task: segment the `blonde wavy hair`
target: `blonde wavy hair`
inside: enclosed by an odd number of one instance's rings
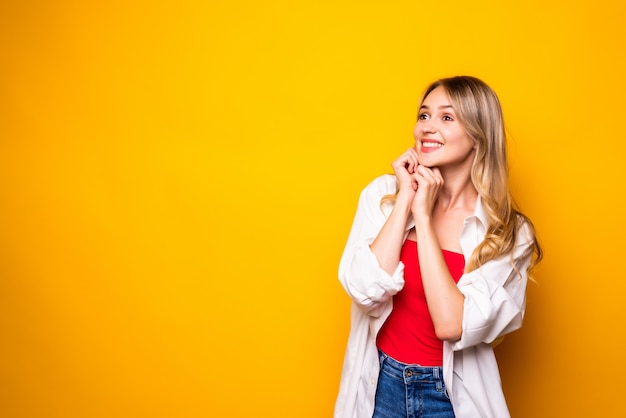
[[[436,88],[442,86],[447,93],[457,117],[469,136],[476,144],[476,152],[471,171],[471,180],[481,198],[487,214],[488,224],[485,238],[474,251],[470,259],[466,264],[466,272],[477,269],[488,261],[506,254],[512,255],[519,228],[524,224],[528,227],[533,238],[533,245],[528,249],[534,253],[528,272],[543,258],[543,252],[536,237],[534,227],[529,218],[519,211],[510,193],[508,185],[508,168],[505,127],[500,102],[494,91],[481,80],[470,76],[457,76],[438,80],[427,87],[420,102],[420,106],[428,95]]]

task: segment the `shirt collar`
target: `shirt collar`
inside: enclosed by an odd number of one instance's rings
[[[478,195],[474,211],[472,217],[476,217],[482,224],[485,228],[487,227],[488,223],[488,219],[486,211],[483,204],[482,203],[482,199],[480,195]]]

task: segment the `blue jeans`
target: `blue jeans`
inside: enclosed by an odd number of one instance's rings
[[[442,367],[424,367],[399,362],[379,350],[379,357],[381,366],[375,400],[375,407],[373,418],[454,418],[453,408],[447,394],[443,380]]]

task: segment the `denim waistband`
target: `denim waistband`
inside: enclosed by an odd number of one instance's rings
[[[403,380],[407,383],[418,381],[424,382],[429,381],[434,382],[443,381],[443,371],[441,366],[430,366],[426,367],[416,364],[409,364],[398,361],[389,356],[380,350],[378,350],[381,370],[393,376]]]

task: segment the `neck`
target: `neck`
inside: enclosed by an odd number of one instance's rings
[[[442,210],[466,208],[473,208],[478,196],[478,193],[473,184],[470,176],[468,172],[455,174],[442,172],[442,175],[444,179],[444,184],[439,194],[437,205]]]

